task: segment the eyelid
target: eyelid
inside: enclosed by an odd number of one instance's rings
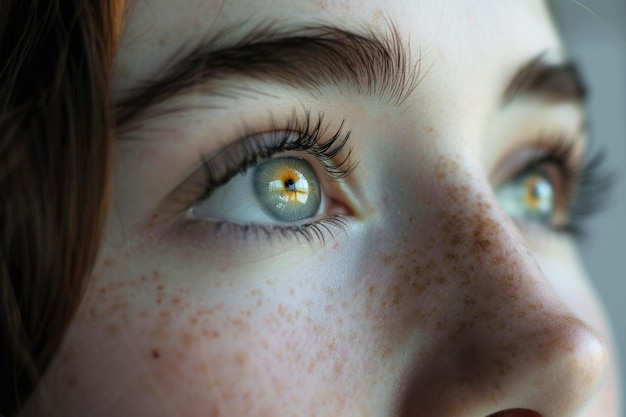
[[[613,182],[613,176],[604,170],[604,155],[601,151],[585,158],[583,138],[579,136],[570,136],[563,133],[558,135],[546,136],[541,136],[536,140],[512,153],[501,161],[499,165],[500,172],[495,175],[494,189],[527,173],[538,172],[552,183],[555,194],[555,214],[549,227],[554,231],[568,234],[580,239],[585,232],[581,229],[581,222],[601,209]]]
[[[548,133],[538,135],[536,139],[529,142],[521,143],[501,159],[491,174],[491,182],[495,190],[505,182],[522,174],[526,171],[549,161],[563,163],[563,169],[573,174],[583,167],[584,143],[581,135],[570,135],[564,132],[553,134]]]
[[[200,153],[198,166],[175,190],[162,201],[161,207],[173,215],[181,215],[210,198],[212,192],[238,174],[255,165],[258,161],[275,155],[289,153],[309,160],[317,170],[323,168],[322,176],[331,181],[338,181],[348,176],[356,165],[351,157],[351,148],[347,147],[351,132],[345,128],[345,120],[341,121],[337,127],[331,129],[332,124],[325,122],[324,113],[319,113],[314,120],[309,112],[304,112],[304,119],[293,111],[291,119],[281,126],[272,119],[272,128],[246,135],[237,141],[209,154]],[[327,187],[324,192],[338,193],[334,187]]]

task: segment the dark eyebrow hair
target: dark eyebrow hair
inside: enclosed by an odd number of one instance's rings
[[[504,104],[508,103],[517,97],[525,95],[538,95],[545,99],[556,102],[573,101],[585,101],[587,94],[587,89],[578,69],[578,68],[573,62],[550,63],[545,60],[545,54],[544,52],[520,68],[517,73],[513,76],[504,94]]]
[[[390,24],[387,33],[376,33],[372,31],[360,34],[330,26],[303,27],[289,30],[278,30],[266,25],[255,28],[235,42],[226,41],[227,30],[185,53],[180,52],[170,59],[168,67],[155,73],[163,75],[129,91],[128,95],[116,103],[116,123],[119,128],[147,109],[176,95],[198,88],[207,94],[219,93],[219,86],[212,87],[211,83],[223,79],[242,77],[282,83],[286,85],[304,87],[315,91],[326,85],[350,86],[359,93],[378,97],[381,101],[398,106],[402,105],[418,84],[419,66],[420,59],[413,60],[396,27]]]

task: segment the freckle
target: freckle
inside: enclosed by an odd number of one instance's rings
[[[373,297],[375,295],[376,289],[375,284],[374,286],[373,284],[368,287],[368,292],[369,296]]]
[[[453,262],[458,261],[459,257],[458,254],[447,252],[444,256],[447,262]]]
[[[256,306],[259,307],[263,304],[263,300],[262,299],[258,299],[256,303]]]
[[[142,282],[146,282],[148,279],[148,277],[144,275],[142,275],[140,279]]]
[[[321,326],[319,325],[314,325],[312,329],[313,332],[316,336],[320,336],[323,332],[323,330]]]
[[[166,42],[164,38],[159,38],[159,45],[163,46]]]
[[[463,243],[463,240],[458,233],[455,233],[452,237],[450,241],[451,245],[453,246],[457,246]]]
[[[244,352],[240,351],[236,351],[234,355],[234,362],[238,365],[244,365],[247,361],[247,356]]]
[[[192,316],[188,318],[190,319],[189,320],[190,324],[194,325],[198,323],[198,321],[197,317],[193,316]]]
[[[293,296],[295,293],[293,288],[290,288],[289,291],[289,295]]]
[[[380,258],[381,262],[385,265],[388,265],[395,260],[396,256],[391,254],[383,254]]]
[[[207,362],[206,361],[202,361],[199,366],[196,367],[194,371],[196,373],[205,373],[209,370],[209,366]]]
[[[144,310],[139,313],[139,317],[147,317],[148,313],[148,312]]]
[[[342,374],[343,368],[343,361],[338,360],[334,362],[334,370],[335,376],[338,376]]]
[[[156,360],[160,358],[160,352],[158,350],[154,349],[153,349],[151,353],[151,356]]]
[[[441,285],[445,284],[447,281],[446,277],[444,275],[440,275],[436,277],[436,282]]]
[[[484,239],[477,242],[481,249],[485,250],[491,246],[491,241],[486,239]]]
[[[389,354],[390,356],[392,352],[392,348],[391,345],[387,344],[383,347],[382,354],[383,358],[389,357]]]
[[[182,345],[187,348],[191,346],[194,342],[195,341],[195,337],[191,333],[187,332],[183,332],[182,334],[181,341]]]
[[[179,304],[181,300],[179,297],[174,297],[175,298],[172,298],[171,303],[173,306],[174,304],[174,306]]]
[[[220,332],[216,330],[215,329],[212,333],[211,331],[211,337],[215,339],[216,339],[220,338]]]
[[[157,298],[156,302],[157,304],[161,304],[162,302],[162,298]]]
[[[110,336],[112,336],[116,335],[119,331],[119,326],[118,326],[114,324],[107,324],[106,326],[105,324],[105,329],[106,333]]]

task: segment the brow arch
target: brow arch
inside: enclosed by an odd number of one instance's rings
[[[328,25],[313,25],[279,29],[276,24],[259,25],[233,39],[234,29],[226,29],[208,40],[201,41],[193,48],[176,52],[164,67],[155,72],[158,76],[140,83],[116,103],[116,123],[119,128],[149,108],[200,86],[208,94],[219,92],[218,80],[242,77],[316,90],[324,86],[348,86],[361,94],[377,97],[382,102],[400,107],[418,86],[421,57],[413,59],[396,26],[390,23],[386,32],[376,32],[368,28],[362,34]]]

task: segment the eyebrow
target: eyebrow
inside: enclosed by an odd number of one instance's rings
[[[216,81],[240,77],[269,82],[277,82],[290,86],[307,88],[315,92],[326,86],[351,87],[358,93],[377,97],[382,102],[398,106],[403,104],[419,84],[421,56],[413,60],[395,25],[390,24],[386,33],[367,32],[360,34],[330,26],[305,27],[281,30],[268,25],[255,27],[236,41],[227,41],[228,33],[236,33],[234,29],[226,30],[186,52],[179,51],[172,56],[165,67],[155,73],[164,74],[128,91],[126,96],[115,103],[116,124],[119,129],[147,110],[178,95],[198,89],[207,94],[219,95],[221,86]],[[548,63],[543,52],[519,68],[509,83],[503,95],[503,106],[521,96],[538,96],[551,101],[583,101],[587,90],[576,66],[572,62]]]
[[[504,94],[504,105],[521,96],[537,96],[552,102],[583,102],[587,96],[587,89],[577,66],[571,62],[552,63],[545,60],[546,53],[542,53],[520,68],[512,78]]]
[[[420,59],[413,60],[396,27],[391,25],[386,33],[369,32],[360,34],[330,26],[305,27],[283,31],[267,26],[256,27],[234,43],[225,41],[228,29],[185,53],[178,52],[168,61],[173,63],[156,73],[164,75],[136,87],[115,104],[117,127],[123,126],[144,111],[177,95],[199,88],[207,94],[219,94],[220,85],[216,81],[241,77],[263,81],[277,82],[290,86],[307,88],[316,91],[326,86],[352,87],[357,93],[377,97],[383,102],[398,106],[402,105],[418,85]]]

